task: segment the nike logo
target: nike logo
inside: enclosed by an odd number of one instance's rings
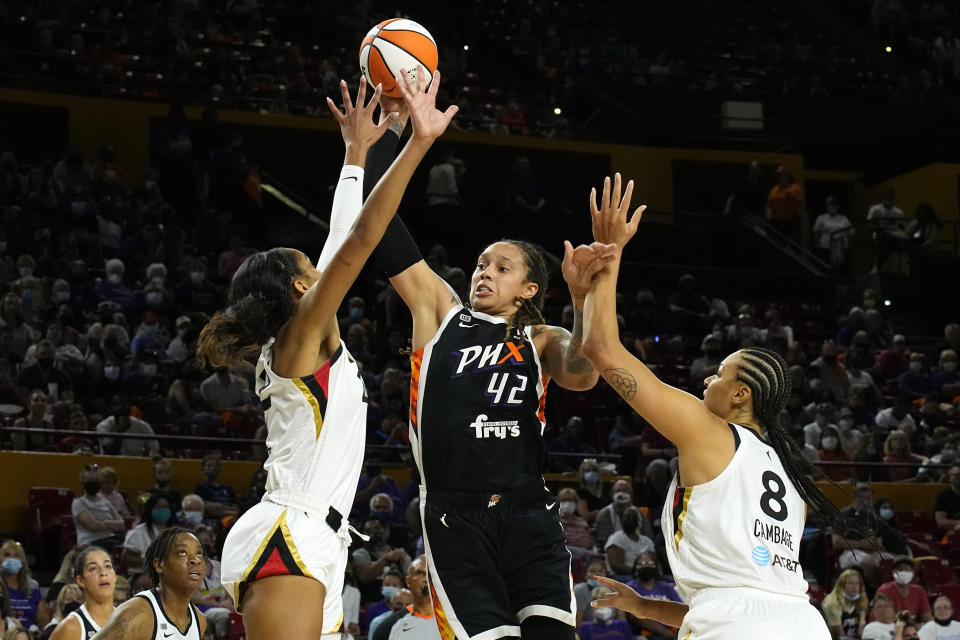
[[[459,322],[459,326],[461,327],[468,328],[473,328],[477,326],[478,325],[470,324],[464,324],[463,322]]]
[[[402,626],[399,630],[400,632],[404,632],[409,631],[414,629],[414,627],[412,626]]]
[[[445,527],[450,528],[446,521],[447,514],[443,514],[440,520],[441,520],[441,522]]]
[[[340,181],[345,181],[349,180],[358,181],[358,177],[354,176],[349,176],[344,178]]]
[[[548,504],[547,503],[546,508],[547,510],[551,510],[556,504],[556,502]]]
[[[164,638],[171,638],[178,634],[175,633],[169,633],[171,634],[164,633]]]

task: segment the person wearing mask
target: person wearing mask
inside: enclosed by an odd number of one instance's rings
[[[805,205],[805,197],[802,189],[796,182],[789,168],[785,166],[779,166],[776,170],[777,183],[771,189],[767,197],[766,216],[773,227],[795,243],[800,243],[802,239],[802,230],[801,223],[806,214]]]
[[[661,580],[662,576],[655,552],[647,552],[639,555],[634,564],[633,579],[626,584],[639,595],[645,598],[683,602],[671,583]],[[673,640],[676,636],[676,630],[650,619],[639,619],[627,613],[627,621],[645,636],[652,636],[652,640]]]
[[[101,485],[99,465],[91,464],[83,467],[80,477],[84,492],[80,497],[74,499],[72,503],[72,513],[77,533],[77,544],[84,545],[90,544],[111,549],[122,542],[122,533],[125,529],[125,522],[110,502],[99,495]]]
[[[238,507],[234,491],[231,486],[217,481],[221,468],[221,462],[218,454],[207,454],[203,460],[202,472],[206,480],[196,487],[195,492],[204,500],[206,517],[219,519],[223,517],[238,514]]]
[[[883,189],[881,195],[881,202],[872,205],[868,211],[867,220],[873,231],[874,249],[874,264],[871,273],[877,273],[883,266],[887,259],[901,243],[900,238],[903,232],[904,212],[894,204],[895,194],[893,188],[887,185]]]
[[[919,640],[955,640],[960,639],[960,622],[954,619],[954,606],[949,597],[942,595],[933,600],[933,618],[919,629],[918,636]]]
[[[838,559],[838,566],[844,570],[856,567],[861,567],[867,582],[876,585],[878,568],[881,561],[894,557],[884,548],[882,539],[879,535],[862,539],[849,539],[834,533],[832,537],[832,543],[836,549],[844,549]],[[855,518],[860,521],[871,522],[875,521],[874,511],[874,493],[870,482],[858,481],[853,486],[854,503],[844,509],[844,513],[849,513],[851,518]]]
[[[383,473],[383,460],[379,452],[371,450],[364,456],[364,466],[358,481],[358,485],[350,517],[350,521],[361,521],[369,516],[369,500],[378,493],[385,493],[391,497],[395,504],[402,503],[401,491],[394,478],[388,474]]]
[[[38,640],[49,640],[52,635],[60,625],[70,614],[78,609],[84,603],[84,593],[81,587],[75,583],[71,583],[64,586],[60,591],[54,603],[53,614],[50,620],[44,628],[39,632]]]
[[[939,367],[939,371],[933,375],[931,382],[934,390],[940,394],[940,398],[945,401],[949,401],[959,393],[960,389],[960,371],[958,371],[958,358],[957,351],[952,349],[945,349],[940,352],[938,360]]]
[[[427,572],[427,564],[425,556],[418,556],[409,566],[405,582],[413,596],[413,603],[386,620],[377,629],[371,640],[440,640],[441,636],[435,618],[433,604]]]
[[[621,518],[628,508],[635,508],[632,487],[627,480],[620,479],[613,483],[611,494],[611,503],[599,511],[595,523],[597,541],[604,546],[614,532],[622,530]],[[638,512],[640,516],[640,533],[649,538],[653,538],[653,531],[650,521],[642,512]]]
[[[383,613],[392,610],[392,600],[397,593],[403,586],[403,573],[391,567],[383,576],[380,582],[380,594],[382,598],[370,606],[367,610],[361,627],[364,632],[367,632],[372,621]]]
[[[42,598],[38,582],[34,580],[23,548],[18,541],[9,540],[0,547],[0,574],[4,583],[6,595],[10,605],[10,616],[25,629],[45,627],[51,618],[51,611],[49,606]]]
[[[593,555],[593,547],[597,543],[586,520],[577,514],[576,507],[578,498],[575,490],[570,487],[566,487],[558,492],[557,497],[559,502],[558,511],[560,522],[563,527],[566,538],[566,544],[571,553],[577,556],[587,558]]]
[[[574,585],[574,595],[577,605],[577,612],[576,621],[578,626],[584,621],[593,621],[595,609],[590,606],[593,590],[602,586],[595,578],[597,576],[604,577],[608,575],[606,560],[604,556],[593,556],[586,564],[585,581]]]
[[[185,527],[193,531],[202,524],[204,519],[205,504],[202,498],[196,494],[189,494],[183,498],[181,504],[180,519]]]
[[[50,640],[90,640],[108,621],[114,610],[114,601],[116,576],[111,555],[99,547],[91,546],[78,551],[75,555],[72,568],[75,582],[83,592],[80,606],[61,620],[56,629],[50,636]]]
[[[370,538],[362,546],[351,553],[351,559],[356,577],[363,595],[368,598],[374,590],[385,567],[391,566],[400,571],[400,577],[409,566],[411,560],[408,553],[402,548],[392,548],[388,543],[390,536],[389,525],[375,517],[370,517],[363,523],[363,532]]]
[[[631,640],[635,637],[628,623],[616,615],[616,610],[612,607],[597,607],[594,612],[594,620],[582,622],[578,627],[577,632],[580,640]],[[601,586],[593,591],[593,597],[598,597],[607,592],[613,591],[606,587]]]
[[[395,502],[388,493],[379,493],[372,496],[369,503],[370,517],[378,518],[390,527],[390,537],[387,542],[392,546],[397,547],[406,545],[406,536],[404,518],[404,510],[399,508],[395,508]]]
[[[642,553],[654,551],[654,543],[650,538],[640,533],[639,527],[640,521],[640,511],[634,507],[628,507],[620,518],[622,529],[611,534],[605,544],[605,552],[608,564],[612,572],[624,576],[632,576],[634,563],[637,557]]]
[[[712,332],[704,338],[701,345],[701,350],[703,355],[695,359],[692,363],[690,369],[690,380],[700,380],[715,374],[718,367],[722,359],[722,340]]]
[[[47,339],[42,339],[36,345],[36,363],[21,369],[16,381],[17,386],[28,392],[39,390],[49,394],[54,401],[73,402],[73,384],[71,376],[56,366],[57,362],[56,350],[53,342]]]
[[[856,569],[847,569],[840,574],[831,591],[824,599],[822,603],[822,610],[833,640],[860,638],[865,625],[868,606],[868,599],[863,578]]]
[[[586,459],[581,462],[578,472],[579,480],[577,513],[589,523],[594,523],[600,510],[609,504],[609,499],[603,494],[603,481],[597,461],[593,459]]]
[[[164,530],[172,524],[173,512],[170,499],[163,494],[159,493],[151,495],[143,504],[140,515],[140,523],[128,531],[123,543],[123,560],[128,572],[128,576],[133,579],[145,570],[144,563],[144,555],[151,542]]]
[[[829,424],[823,431],[820,438],[820,447],[818,454],[821,461],[828,462],[849,462],[852,457],[842,448],[839,429]],[[835,481],[847,481],[854,477],[853,467],[833,464],[821,467],[824,474],[829,478]]]
[[[929,464],[929,458],[911,452],[910,442],[905,432],[898,429],[890,433],[884,443],[884,462],[891,464],[889,469],[894,481],[900,481],[912,478],[917,474],[918,468],[914,464],[919,463],[923,465]]]
[[[129,395],[125,393],[119,393],[114,396],[109,416],[99,422],[96,427],[97,432],[103,434],[135,434],[145,436],[141,438],[127,438],[101,437],[101,448],[108,453],[129,456],[156,456],[159,452],[159,442],[153,437],[155,433],[148,423],[131,415],[131,404]]]
[[[889,552],[898,555],[907,555],[908,551],[908,538],[902,533],[900,525],[897,520],[895,510],[890,499],[882,498],[876,502],[877,514],[885,524],[880,531],[883,547]]]
[[[908,611],[912,617],[922,622],[926,622],[932,619],[928,595],[923,586],[913,583],[915,565],[913,559],[907,556],[900,556],[894,561],[893,570],[893,580],[883,584],[878,588],[877,593],[887,595],[890,599],[896,611]]]
[[[395,614],[400,615],[413,603],[413,595],[409,588],[401,588],[394,593],[390,602],[390,608],[370,620],[366,635],[369,639],[374,637],[380,625]],[[351,635],[364,635],[358,624],[357,633],[351,633]]]
[[[897,385],[898,393],[912,400],[916,400],[921,398],[934,389],[932,381],[930,376],[924,367],[924,354],[918,351],[910,353],[908,364],[908,369],[902,373],[897,377]]]

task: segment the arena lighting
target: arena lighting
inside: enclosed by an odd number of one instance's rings
[[[888,307],[892,305],[892,301],[889,299],[885,299],[883,302],[884,306]]]
[[[561,115],[562,111],[560,107],[555,107],[553,111],[555,115]]]
[[[464,45],[463,48],[464,51],[468,51],[469,49],[469,45]]]
[[[888,53],[892,53],[892,46],[888,45],[885,48],[885,52]]]

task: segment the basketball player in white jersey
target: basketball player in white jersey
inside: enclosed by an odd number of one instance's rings
[[[144,565],[154,587],[139,593],[118,607],[106,626],[94,636],[94,640],[202,640],[207,626],[206,619],[191,602],[191,598],[202,584],[205,573],[205,561],[202,547],[196,536],[188,530],[178,527],[170,527],[161,532],[151,543],[144,555]]]
[[[356,105],[352,104],[345,83],[341,85],[346,113],[327,103],[340,124],[347,149],[331,223],[331,232],[316,269],[303,253],[283,247],[257,253],[246,259],[232,279],[227,310],[213,317],[198,339],[198,356],[219,366],[248,362],[256,355],[257,390],[266,416],[268,457],[266,491],[263,501],[243,515],[230,530],[223,548],[221,578],[243,616],[246,633],[249,639],[318,637],[339,630],[343,616],[341,594],[350,536],[346,517],[353,501],[362,462],[366,424],[366,392],[357,365],[340,338],[336,312],[399,205],[407,183],[434,140],[443,133],[457,109],[440,112],[434,107],[440,76],[436,73],[429,88],[400,84],[414,130],[409,142],[365,203],[360,204],[366,150],[387,130],[396,115],[378,125],[372,119],[381,87],[365,107],[366,82],[362,78]],[[340,189],[351,188],[355,194],[347,198]],[[420,68],[418,76],[425,85],[426,72]]]
[[[665,384],[624,348],[619,338],[615,306],[617,274],[624,245],[635,234],[644,206],[628,221],[632,181],[621,199],[620,175],[612,182],[606,179],[599,207],[594,190],[590,197],[594,240],[617,245],[615,259],[596,275],[586,301],[584,351],[611,386],[656,429],[675,444],[679,453],[679,472],[671,484],[661,519],[670,566],[684,604],[643,599],[620,582],[597,578],[617,591],[595,602],[593,606],[613,606],[679,629],[681,640],[730,640],[748,638],[815,640],[831,638],[824,621],[810,603],[798,556],[806,509],[805,500],[842,531],[846,526],[840,513],[806,475],[812,472],[789,436],[778,427],[775,419],[789,395],[790,385],[784,360],[775,352],[757,348],[743,349],[723,359],[716,375],[707,378],[702,400]],[[587,260],[596,246],[574,249],[567,243],[565,261]]]
[[[84,592],[84,603],[59,623],[51,635],[51,640],[91,640],[107,622],[114,610],[114,592],[116,577],[111,556],[100,547],[91,546],[80,550],[74,556],[72,568],[76,582]]]

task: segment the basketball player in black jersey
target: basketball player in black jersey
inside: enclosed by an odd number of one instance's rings
[[[421,510],[424,538],[437,621],[443,640],[480,638],[573,639],[576,612],[570,573],[570,561],[555,499],[544,486],[545,449],[542,437],[545,392],[550,379],[568,390],[592,389],[599,376],[581,351],[583,304],[592,274],[600,269],[606,256],[598,254],[582,270],[566,273],[575,312],[574,331],[544,324],[541,308],[547,282],[547,267],[538,247],[526,242],[506,239],[485,247],[472,274],[469,301],[461,301],[451,287],[427,266],[403,222],[395,216],[374,256],[413,314],[410,438],[421,477]],[[388,132],[368,153],[366,179],[376,183],[376,167],[387,166],[399,137]],[[381,98],[383,112],[403,110]]]
[[[114,593],[116,576],[111,555],[99,547],[92,546],[79,550],[74,556],[72,568],[76,583],[80,586],[84,593],[84,602],[80,607],[61,621],[51,635],[50,640],[89,640],[106,624],[114,610]]]

